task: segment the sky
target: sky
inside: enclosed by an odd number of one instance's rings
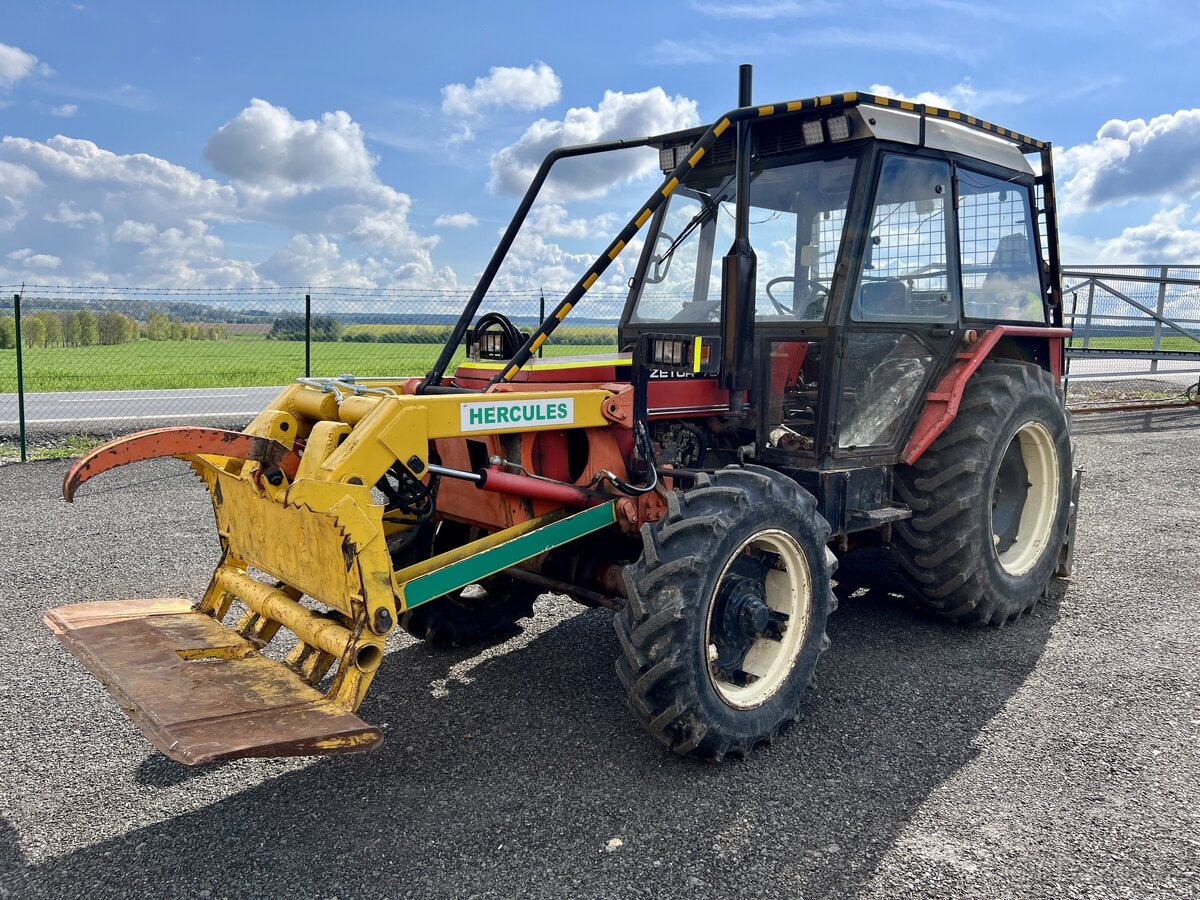
[[[672,3],[417,3],[75,2],[6,0],[0,22],[0,282],[154,288],[365,287],[458,290],[472,287],[543,155],[555,146],[674,130],[711,121],[736,104],[738,63],[754,64],[754,100],[772,102],[848,90],[867,90],[963,110],[1055,144],[1064,260],[1070,263],[1200,263],[1200,72],[1192,55],[1200,30],[1193,3],[1113,0],[976,3],[966,0],[731,0],[678,0]],[[565,164],[532,214],[498,280],[499,288],[557,290],[571,285],[660,178],[654,152],[642,149],[596,164]],[[639,248],[635,242],[605,276],[609,288],[625,283]]]

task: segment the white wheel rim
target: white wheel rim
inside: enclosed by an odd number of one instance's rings
[[[783,530],[769,529],[753,535],[741,544],[725,564],[709,599],[705,631],[706,663],[713,686],[722,701],[737,709],[754,709],[771,699],[786,683],[800,655],[812,613],[812,577],[807,559],[798,542]],[[713,615],[719,590],[734,562],[748,550],[766,551],[778,557],[782,568],[767,571],[764,584],[766,603],[772,612],[787,615],[787,623],[780,640],[759,636],[742,660],[741,669],[755,678],[748,685],[737,685],[718,674],[711,663],[717,649],[712,636]]]
[[[1003,570],[1011,576],[1020,576],[1029,572],[1042,557],[1052,536],[1061,489],[1058,451],[1050,432],[1041,422],[1028,422],[1017,431],[1005,452],[1006,457],[1013,444],[1017,444],[1028,475],[1027,493],[1020,516],[1016,540],[1004,551],[996,550],[997,558]],[[1000,542],[999,536],[993,533],[993,544]]]

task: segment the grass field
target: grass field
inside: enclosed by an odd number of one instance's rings
[[[1153,339],[1149,337],[1109,337],[1092,337],[1087,344],[1088,348],[1101,349],[1124,349],[1147,350],[1153,349]],[[1200,342],[1192,340],[1176,333],[1177,334],[1165,334],[1161,339],[1160,348],[1165,351],[1200,352]],[[1077,334],[1071,339],[1070,347],[1084,347],[1084,339]]]
[[[268,341],[255,334],[240,334],[222,341],[141,341],[122,345],[67,348],[32,348],[24,351],[26,392],[255,386],[283,384],[304,373],[304,345],[298,342]],[[426,373],[442,347],[438,344],[319,342],[312,344],[311,369],[313,376],[329,376],[349,372],[359,375],[418,375]],[[1089,342],[1090,347],[1104,349],[1152,349],[1152,338],[1096,337]],[[0,355],[0,393],[16,392],[16,363],[14,350],[1,350]],[[548,344],[546,356],[612,352],[614,345]],[[1162,350],[1200,352],[1200,344],[1178,335],[1163,336]],[[1074,346],[1082,346],[1082,340],[1075,338]],[[462,360],[461,349],[454,362]]]
[[[405,342],[442,344],[450,334],[452,325],[409,324],[405,325],[370,323],[366,324],[346,324],[342,331],[343,338],[355,338],[368,335],[381,342]],[[615,327],[611,325],[587,326],[570,325],[556,329],[554,336],[555,343],[577,345],[606,345],[614,339]]]
[[[282,384],[304,374],[304,343],[269,341],[242,336],[235,340],[213,341],[141,341],[124,345],[66,348],[35,348],[24,351],[25,387],[26,392],[264,386]],[[312,344],[311,367],[312,376],[330,376],[349,372],[359,376],[420,375],[429,370],[441,349],[440,344],[387,344],[330,342]],[[0,351],[0,393],[16,392],[15,350]],[[546,356],[611,352],[615,346],[546,345]],[[461,349],[454,358],[455,364],[463,358]]]

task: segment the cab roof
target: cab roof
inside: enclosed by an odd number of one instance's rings
[[[809,123],[845,117],[845,122],[838,132],[841,141],[871,138],[937,149],[979,159],[1020,172],[1033,173],[1025,154],[1047,152],[1049,143],[955,110],[863,92],[847,92],[756,107],[759,120],[775,120],[758,127],[764,127],[757,151],[759,156],[802,149],[821,143],[828,144],[831,133],[826,125],[814,131],[822,136],[820,141],[808,140],[804,126]],[[662,151],[680,148],[680,154],[704,133],[708,125],[656,136],[651,143]],[[733,136],[732,132],[721,136],[703,164],[718,164],[732,161],[734,154]],[[672,170],[677,160],[674,155],[669,159],[661,152],[663,172]]]

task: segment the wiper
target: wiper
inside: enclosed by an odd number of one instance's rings
[[[678,247],[683,243],[697,227],[715,217],[719,204],[730,199],[728,195],[723,194],[715,200],[708,195],[700,195],[700,201],[703,208],[694,216],[661,256],[656,258],[656,266],[668,261]]]

